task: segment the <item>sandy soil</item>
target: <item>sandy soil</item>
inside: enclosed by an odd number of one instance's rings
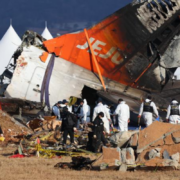
[[[180,171],[157,171],[153,170],[144,172],[145,171],[140,171],[121,173],[117,171],[84,171],[86,170],[80,171],[66,170],[58,169],[54,168],[54,165],[60,162],[69,162],[71,157],[62,157],[61,159],[57,158],[50,159],[38,158],[34,157],[26,158],[10,159],[9,156],[17,147],[0,147],[0,180],[17,180],[15,179],[22,180],[60,180],[58,179],[67,180],[107,180],[105,179],[114,180],[120,179],[127,180],[170,180],[168,179],[175,180],[180,180]]]

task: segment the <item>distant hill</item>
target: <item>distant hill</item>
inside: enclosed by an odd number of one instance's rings
[[[0,40],[9,26],[10,18],[12,18],[13,26],[17,32],[20,36],[28,29],[35,29],[39,31],[40,34],[44,27],[44,22],[48,20],[48,28],[53,30],[53,36],[57,33],[66,32],[82,28],[82,26],[87,26],[102,19],[111,14],[120,8],[132,1],[130,0],[30,0],[32,1],[24,0],[1,0],[0,5]]]

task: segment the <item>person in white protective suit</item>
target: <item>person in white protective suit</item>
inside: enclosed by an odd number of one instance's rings
[[[166,121],[172,124],[176,124],[180,123],[180,106],[177,100],[173,99],[171,103],[168,107],[167,112]]]
[[[141,118],[141,115],[143,119],[146,126],[146,127],[152,124],[153,120],[153,112],[156,116],[156,119],[159,115],[158,114],[157,108],[155,104],[151,99],[151,96],[148,96],[143,103],[141,103],[139,114],[138,118]]]
[[[119,99],[119,103],[120,102],[116,109],[114,113],[114,115],[118,115],[118,123],[120,131],[128,131],[128,124],[130,121],[130,111],[129,107],[123,99]]]
[[[81,118],[82,124],[86,124],[90,122],[90,107],[87,103],[87,101],[85,98],[83,101],[82,99],[80,103],[81,107],[79,116],[80,120]]]
[[[98,103],[96,107],[94,108],[93,117],[93,121],[94,121],[96,117],[97,117],[100,112],[103,112],[104,113],[104,117],[102,119],[104,124],[104,128],[105,132],[109,134],[110,132],[110,126],[109,128],[110,123],[109,125],[110,120],[110,116],[109,111],[102,103],[102,99],[98,99]]]
[[[114,128],[113,127],[113,124],[111,120],[111,111],[108,105],[104,105],[104,106],[106,109],[108,113],[108,117],[109,117],[108,121],[105,121],[104,126],[106,130],[107,128],[107,132],[110,133],[110,127]],[[105,125],[105,123],[106,123],[106,124]]]

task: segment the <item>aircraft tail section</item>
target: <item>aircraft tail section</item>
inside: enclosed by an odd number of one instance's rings
[[[89,37],[91,43],[102,74],[105,77],[111,80],[130,86],[137,88],[142,88],[147,90],[158,91],[162,90],[162,87],[166,84],[168,79],[166,69],[161,68],[161,72],[158,70],[159,66],[159,58],[165,51],[168,47],[169,44],[177,33],[180,28],[180,22],[179,18],[180,8],[179,0],[176,2],[171,0],[172,4],[168,4],[166,1],[158,2],[159,1],[145,2],[134,5],[130,4],[116,12],[102,21],[87,30]],[[44,42],[44,45],[47,49],[49,53],[54,53],[58,56],[64,59],[91,71],[97,73],[97,70],[93,61],[92,58],[87,40],[84,31],[80,32],[67,34],[61,36]],[[155,18],[154,14],[156,14],[157,18],[153,20]]]

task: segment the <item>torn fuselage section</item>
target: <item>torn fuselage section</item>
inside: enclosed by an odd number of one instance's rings
[[[180,2],[179,0],[146,0],[139,3],[135,2],[131,7],[136,9],[136,15],[139,20],[143,25],[151,34],[158,30],[161,27],[167,23],[165,22],[171,21],[176,15],[177,19],[177,23],[176,21],[172,22],[172,25],[175,26],[179,24],[178,21],[179,18]]]
[[[147,37],[144,38],[144,47],[141,46],[141,48],[137,54],[135,55],[127,62],[126,67],[131,77],[136,77],[135,83],[133,85],[134,87],[143,89],[149,91],[161,91],[168,81],[173,78],[173,75],[177,67],[179,67],[179,43],[180,21],[179,15],[180,13],[180,0],[172,0],[166,1],[162,0],[158,1],[154,0],[147,1],[134,2],[132,8],[137,9],[135,14],[144,27],[141,31],[147,33]]]
[[[137,1],[134,5],[128,6],[121,10],[115,13],[115,15],[120,17],[117,19],[119,26],[115,28],[117,32],[118,27],[123,35],[124,33],[123,40],[124,42],[128,42],[123,49],[121,46],[121,54],[125,54],[125,58],[123,58],[122,63],[116,67],[115,73],[121,72],[119,79],[122,83],[132,87],[137,88],[151,92],[160,92],[164,87],[170,79],[172,79],[176,68],[179,67],[179,58],[177,58],[179,55],[178,48],[179,50],[178,40],[180,29],[180,20],[179,16],[180,12],[180,0],[164,1],[160,1],[150,0],[148,1]],[[169,64],[172,60],[171,66],[174,65],[173,68],[163,65],[165,64]],[[112,37],[112,43],[114,40]],[[121,79],[122,76],[123,82]]]
[[[44,48],[42,44],[45,39],[39,35],[35,32],[31,31],[26,31],[22,38],[22,42],[12,57],[12,61],[7,67],[3,74],[7,78],[3,78],[0,87],[0,94],[4,97],[0,98],[0,103],[3,110],[11,114],[17,114],[22,111],[23,115],[27,114],[31,116],[32,115],[36,115],[43,109],[44,105],[40,100],[40,95],[41,89],[40,89],[46,67],[47,67],[48,60],[47,58],[47,63],[41,62],[40,57],[44,51]],[[8,82],[7,80],[8,77]]]
[[[168,69],[161,63],[162,59],[174,37],[178,35],[180,28],[179,14],[180,10],[176,6],[176,2],[172,1],[173,7],[167,11],[161,12],[160,6],[164,10],[162,5],[153,1],[148,1],[133,6],[129,5],[118,11],[108,18],[88,30],[93,49],[98,60],[99,66],[103,75],[107,89],[121,93],[125,92],[127,96],[135,96],[139,99],[147,93],[144,92],[160,92],[169,80]],[[61,99],[68,98],[72,95],[76,97],[81,97],[81,91],[85,85],[98,91],[102,89],[102,85],[97,77],[96,70],[91,57],[87,40],[83,32],[72,34],[67,34],[42,43],[45,39],[33,32],[28,31],[23,38],[23,43],[15,54],[15,70],[11,82],[6,91],[6,97],[14,97],[22,99],[41,102],[48,97],[47,104],[52,105]],[[49,63],[52,55],[48,53],[56,54],[50,80],[46,80],[49,76]],[[48,56],[47,60],[43,61],[39,57],[43,54]],[[164,64],[166,64],[167,59],[164,57]],[[46,91],[45,96],[40,93]]]
[[[116,12],[99,23],[87,30],[88,31],[89,39],[94,51],[94,53],[98,61],[103,77],[124,85],[130,87],[137,88],[151,92],[160,92],[172,76],[168,74],[174,74],[170,70],[161,64],[161,59],[174,37],[179,34],[180,26],[180,21],[179,17],[180,11],[179,1],[171,0],[173,1],[159,1],[152,0],[148,1],[140,1],[134,5],[130,4]],[[89,71],[97,73],[97,70],[91,56],[88,43],[84,32],[79,32],[75,34],[66,34],[43,43],[49,53],[54,53],[58,56]]]
[[[138,18],[151,34],[152,33],[155,31],[165,23],[165,21],[168,21],[180,8],[180,1],[178,0],[171,0],[167,1],[163,0],[158,1],[156,0],[152,1],[150,0],[143,3],[137,10],[137,16]]]
[[[13,55],[11,60],[7,66],[5,70],[0,76],[0,96],[4,96],[5,91],[8,86],[11,82],[13,75],[15,69],[17,65],[17,60],[21,55],[23,51],[23,48],[26,48],[32,45],[33,45],[41,49],[43,49],[42,43],[46,40],[41,36],[36,33],[37,32],[29,31],[30,30],[26,31],[22,38],[22,42],[21,44]],[[23,66],[26,64],[21,63],[21,66]]]
[[[160,60],[161,65],[165,67],[166,68],[173,68],[180,67],[180,34],[176,36],[172,39],[172,40],[167,49],[161,58],[161,62]]]

